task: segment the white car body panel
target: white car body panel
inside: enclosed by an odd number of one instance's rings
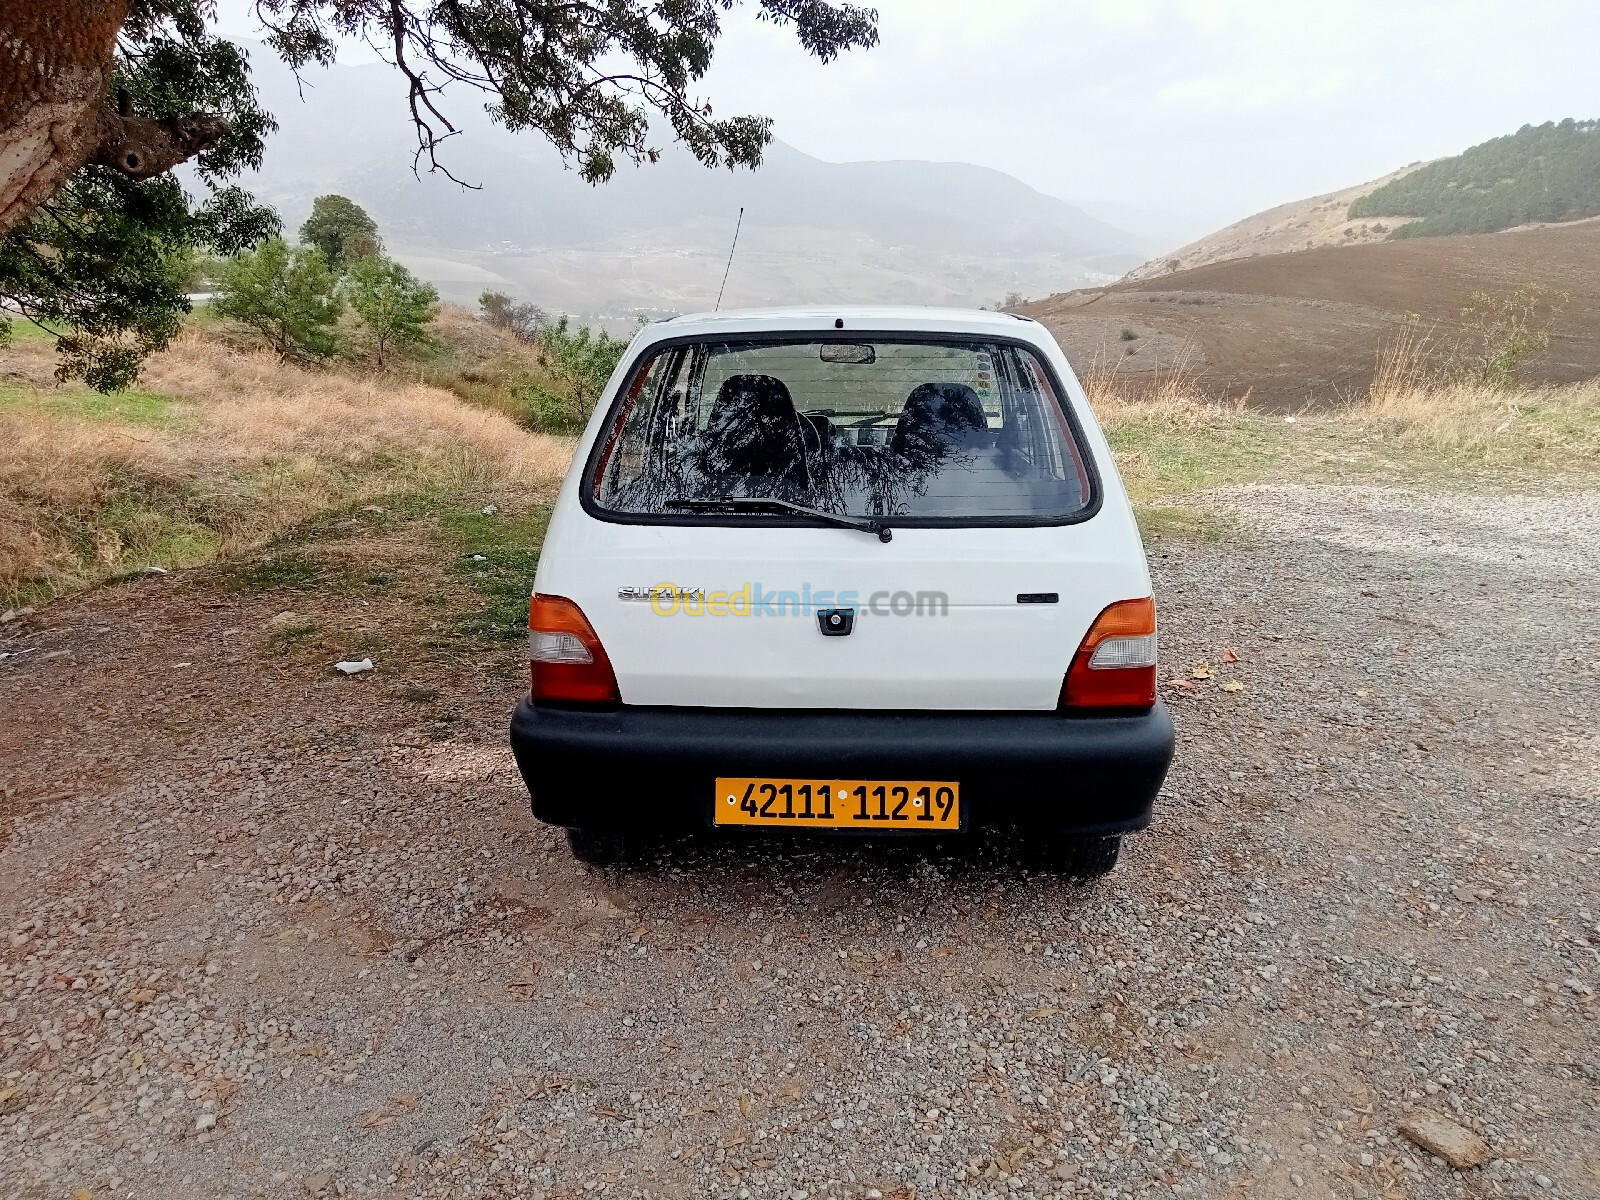
[[[582,607],[612,662],[624,704],[702,707],[907,710],[1054,710],[1072,656],[1097,615],[1113,602],[1152,594],[1145,557],[1128,500],[1082,388],[1050,334],[1039,324],[1002,314],[931,309],[841,307],[734,313],[682,318],[646,327],[633,340],[580,442],[556,503],[534,584],[538,592],[567,597]],[[807,331],[836,336],[841,319],[845,333],[931,333],[1022,342],[1055,370],[1098,474],[1101,502],[1094,515],[1072,524],[1026,527],[895,527],[891,543],[859,531],[832,527],[631,524],[597,518],[585,510],[578,494],[584,471],[621,385],[659,342],[686,337]],[[857,592],[857,625],[848,637],[823,637],[814,615],[660,616],[648,600],[619,598],[619,590],[661,585],[730,593],[755,584],[765,592],[813,590]],[[942,592],[948,596],[948,615],[881,615],[862,610],[874,592]],[[1019,593],[1058,593],[1056,604],[1019,604]]]

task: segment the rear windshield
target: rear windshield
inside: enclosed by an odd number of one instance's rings
[[[1049,374],[1030,350],[1007,342],[878,340],[699,342],[662,349],[640,367],[597,445],[590,494],[600,509],[620,514],[683,514],[687,502],[748,498],[773,499],[841,515],[946,523],[998,521],[1052,522],[1070,519],[1087,508],[1091,495],[1084,460]]]

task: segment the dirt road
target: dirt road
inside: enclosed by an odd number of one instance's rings
[[[503,739],[519,676],[514,651],[439,650],[425,539],[391,536],[388,592],[227,592],[201,571],[105,589],[6,626],[0,668],[0,1194],[9,1197],[823,1197],[1571,1197],[1600,1196],[1600,613],[1600,495],[1524,501],[1420,500],[1378,491],[1275,490],[1234,493],[1245,533],[1233,542],[1155,547],[1167,676],[1182,742],[1157,821],[1111,878],[1086,889],[1017,869],[1003,840],[931,852],[892,845],[693,841],[627,873],[589,871],[530,818]],[[1492,1161],[1458,1174],[1404,1138],[1401,1124],[1424,1108],[1478,1133]],[[291,605],[329,632],[287,653],[265,623]],[[330,672],[331,654],[360,641],[380,669],[348,680]]]

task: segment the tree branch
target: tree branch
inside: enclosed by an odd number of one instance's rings
[[[200,113],[157,119],[143,118],[108,108],[100,114],[98,143],[88,158],[89,162],[112,168],[135,180],[149,179],[217,145],[230,128],[229,122],[216,114]]]

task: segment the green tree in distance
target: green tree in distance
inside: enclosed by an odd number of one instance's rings
[[[320,249],[332,269],[343,272],[353,261],[380,254],[383,248],[376,223],[359,204],[341,195],[330,194],[316,197],[310,214],[299,230],[301,240]]]
[[[262,335],[277,351],[280,358],[321,359],[337,353],[340,347],[337,324],[342,307],[336,276],[320,251],[313,247],[291,248],[280,238],[272,238],[256,249],[235,257],[221,271],[221,290],[213,309]]]
[[[1491,232],[1533,222],[1562,222],[1600,215],[1600,121],[1567,120],[1522,128],[1515,134],[1493,139],[1455,156],[1422,165],[1351,203],[1349,214],[1354,220],[1375,217],[1415,218],[1392,232],[1391,238]]]
[[[368,330],[372,340],[377,363],[382,366],[389,351],[417,348],[430,343],[427,326],[436,314],[439,295],[432,285],[419,279],[400,263],[379,255],[357,259],[348,270],[344,289],[349,303]]]
[[[188,305],[168,256],[197,249],[227,257],[277,232],[276,216],[227,181],[261,164],[264,140],[277,126],[259,104],[243,48],[213,33],[217,0],[33,0],[6,21],[6,61],[33,64],[28,71],[0,72],[0,301],[41,323],[60,329],[61,375],[86,377],[95,387],[124,386],[142,358],[170,339]],[[462,95],[477,96],[497,124],[549,141],[592,183],[610,179],[621,162],[656,161],[652,117],[703,164],[755,167],[771,139],[771,122],[756,114],[721,117],[694,91],[709,70],[727,12],[742,4],[762,20],[791,29],[804,49],[823,62],[878,41],[876,11],[850,3],[810,0],[254,0],[270,51],[296,70],[333,63],[339,44],[357,41],[388,48],[407,89],[407,111],[418,136],[414,163],[449,173],[439,151],[459,129],[450,114]],[[192,201],[166,172],[193,159],[199,196]]]

